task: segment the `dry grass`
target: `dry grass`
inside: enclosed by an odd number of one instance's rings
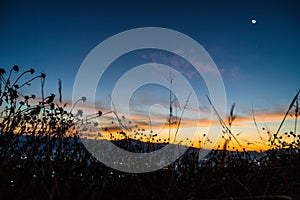
[[[94,158],[83,146],[77,134],[72,131],[77,123],[98,117],[107,113],[99,112],[89,116],[86,120],[82,120],[82,110],[73,115],[72,111],[65,110],[65,105],[62,106],[61,81],[59,81],[59,104],[55,104],[55,94],[44,97],[45,73],[35,76],[27,81],[22,81],[24,74],[34,74],[34,69],[26,70],[18,76],[19,68],[15,66],[6,74],[5,69],[0,69],[0,101],[3,108],[0,126],[0,185],[1,199],[119,199],[297,199],[300,192],[300,147],[296,132],[298,112],[298,92],[291,104],[286,115],[295,107],[295,131],[285,134],[295,138],[292,142],[284,142],[284,137],[280,137],[280,128],[284,124],[285,116],[276,134],[269,140],[270,150],[254,156],[253,152],[233,152],[226,149],[227,143],[233,141],[237,144],[241,145],[230,129],[235,118],[233,105],[227,122],[219,118],[223,131],[225,144],[222,150],[213,150],[205,160],[198,161],[199,149],[191,148],[181,157],[173,163],[165,168],[154,172],[143,174],[130,174],[116,171],[105,166]],[[24,87],[37,79],[41,79],[41,101],[36,105],[32,105],[30,101],[35,98],[35,95],[24,95],[19,92],[19,88]],[[140,141],[140,145],[135,145],[133,151],[143,153],[145,145],[151,145],[152,151],[162,146]],[[125,149],[128,144],[129,138],[125,140],[115,140],[117,145]],[[84,97],[77,101],[85,101]],[[122,119],[118,118],[123,125]],[[16,75],[14,80],[12,75]]]

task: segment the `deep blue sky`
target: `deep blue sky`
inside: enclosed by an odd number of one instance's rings
[[[78,69],[86,56],[94,47],[107,38],[122,31],[134,28],[151,26],[169,28],[184,33],[199,42],[211,56],[222,73],[229,103],[236,102],[241,110],[251,108],[252,103],[257,109],[275,109],[279,106],[287,106],[290,100],[300,87],[300,20],[299,3],[295,1],[229,1],[110,1],[100,2],[84,1],[80,2],[72,1],[52,1],[48,2],[32,1],[17,2],[9,1],[0,1],[0,67],[8,69],[15,64],[19,65],[22,69],[33,67],[38,72],[43,72],[47,74],[47,93],[53,92],[57,93],[57,79],[62,78],[65,101],[71,99],[73,83]],[[252,18],[257,20],[256,24],[251,23]]]

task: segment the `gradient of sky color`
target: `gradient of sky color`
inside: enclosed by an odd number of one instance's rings
[[[7,69],[16,64],[25,69],[32,67],[38,72],[43,72],[47,74],[46,93],[57,93],[57,79],[62,78],[64,98],[67,102],[71,100],[73,83],[77,72],[83,60],[92,49],[102,41],[115,34],[132,28],[153,26],[173,29],[189,36],[201,44],[210,55],[221,72],[225,86],[229,108],[232,103],[236,102],[239,115],[245,117],[250,114],[252,105],[258,112],[265,112],[272,116],[287,107],[300,86],[300,22],[299,3],[295,1],[247,1],[215,1],[106,1],[102,2],[92,1],[21,1],[0,1],[0,67]],[[143,57],[131,60],[127,59],[125,64],[140,62]],[[115,64],[120,69],[111,73],[120,73],[122,64]],[[257,19],[256,25],[251,23],[251,19]],[[199,87],[198,82],[194,82],[195,88]]]

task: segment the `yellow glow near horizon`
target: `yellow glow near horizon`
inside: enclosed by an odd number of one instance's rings
[[[232,127],[232,132],[236,139],[236,141],[232,136],[230,141],[227,150],[235,151],[237,150],[242,151],[244,147],[246,150],[257,151],[269,149],[268,144],[269,134],[274,134],[276,131],[282,119],[282,115],[259,115],[256,119],[259,131],[259,134],[255,126],[252,118],[237,118]],[[222,132],[220,132],[220,125],[216,122],[211,122],[208,120],[201,120],[197,132],[194,131],[196,127],[192,127],[193,121],[189,121],[180,127],[176,141],[174,141],[174,134],[176,131],[176,125],[171,126],[172,132],[170,142],[172,143],[192,146],[196,148],[223,149],[224,140],[222,137]],[[145,133],[141,134],[133,131],[128,134],[132,139],[138,139],[144,142],[149,142],[159,143],[168,142],[169,127],[166,122],[163,127],[156,130],[155,126],[152,127],[152,135],[148,126],[144,124],[140,126],[139,130]],[[118,133],[122,130],[115,130],[109,131],[109,128],[108,131],[100,131],[104,138],[109,139],[111,133],[115,139],[125,139]],[[286,131],[292,130],[293,126],[292,119],[288,119],[285,123],[285,125],[280,132],[280,136]],[[150,137],[156,134],[158,135],[154,138]],[[267,133],[269,128],[271,133]],[[194,124],[198,123],[195,119]],[[209,135],[208,133],[210,128],[211,130]],[[136,133],[137,137],[134,137]]]
[[[249,116],[245,117],[238,116],[233,123],[232,128],[232,132],[242,147],[240,147],[233,137],[228,144],[228,150],[243,150],[244,147],[247,150],[253,150],[257,151],[262,150],[267,150],[268,148],[270,134],[274,134],[277,130],[279,125],[283,118],[283,113],[277,113],[257,112],[255,117],[258,127],[258,131],[254,124],[253,118]],[[220,130],[220,125],[218,121],[213,121],[204,118],[199,120],[195,119],[182,119],[182,124],[180,125],[176,140],[174,142],[175,133],[177,128],[177,124],[173,124],[171,127],[171,133],[170,142],[175,144],[190,145],[197,148],[207,148],[222,149],[225,140],[222,137],[222,133]],[[126,133],[133,139],[138,139],[145,142],[150,142],[161,143],[169,141],[169,126],[167,120],[162,118],[152,119],[153,123],[151,127],[148,125],[149,120],[147,117],[141,116],[131,116],[132,120],[136,122],[137,127],[132,129],[132,131]],[[88,138],[99,139],[110,139],[110,133],[116,139],[124,139],[125,137],[121,135],[117,123],[111,124],[112,120],[117,120],[111,115],[97,121],[101,126],[101,127],[92,132],[84,132]],[[279,136],[290,143],[294,139],[283,133],[289,132],[294,130],[294,119],[288,116],[278,136]],[[108,128],[106,132],[104,130],[108,123]],[[16,128],[15,132],[19,132],[21,130]],[[86,106],[81,108],[85,110]],[[101,135],[97,133],[101,131]],[[209,135],[209,129],[211,130]],[[156,133],[157,135],[153,137]]]

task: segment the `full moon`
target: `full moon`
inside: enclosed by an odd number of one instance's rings
[[[254,19],[251,20],[252,24],[256,24],[257,21]]]

